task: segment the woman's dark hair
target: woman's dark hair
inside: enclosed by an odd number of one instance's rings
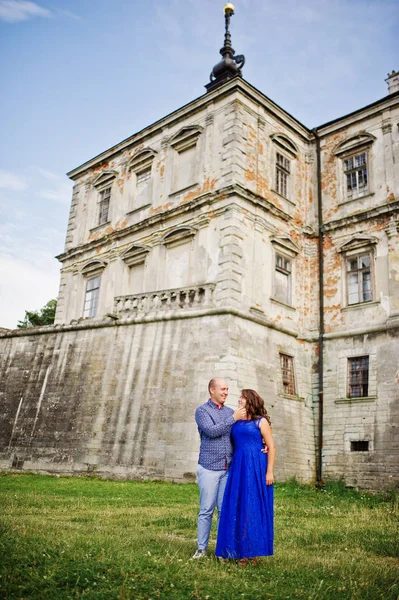
[[[265,417],[270,426],[271,424],[271,420],[264,405],[264,401],[256,391],[251,389],[242,389],[241,394],[246,400],[246,410],[249,420],[255,420],[261,417]]]

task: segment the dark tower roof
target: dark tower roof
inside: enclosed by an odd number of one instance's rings
[[[220,49],[220,53],[222,56],[222,60],[214,66],[210,76],[210,82],[205,86],[208,92],[211,91],[229,80],[237,76],[242,77],[242,73],[241,70],[245,63],[245,59],[244,55],[234,55],[235,51],[232,47],[231,42],[231,35],[229,30],[230,20],[231,17],[234,13],[234,7],[231,3],[227,3],[224,7],[225,21],[225,31],[224,46]]]

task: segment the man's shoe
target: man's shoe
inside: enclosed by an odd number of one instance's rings
[[[205,550],[197,549],[195,553],[192,557],[192,559],[198,559],[205,558],[206,556],[206,552]]]

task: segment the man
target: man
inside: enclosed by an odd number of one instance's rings
[[[192,559],[205,557],[210,535],[213,513],[216,506],[220,517],[224,492],[227,480],[228,471],[233,453],[233,448],[230,435],[231,427],[235,421],[247,418],[245,408],[238,408],[234,411],[225,405],[229,390],[227,382],[221,378],[212,378],[208,385],[210,397],[208,401],[197,408],[195,416],[200,436],[200,451],[197,472],[197,476],[200,493],[200,509],[198,517],[198,547]]]

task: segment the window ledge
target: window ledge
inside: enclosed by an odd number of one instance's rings
[[[374,196],[375,194],[374,192],[370,192],[366,194],[361,196],[356,196],[358,197],[348,199],[348,198],[339,202],[338,201],[338,206],[340,206],[348,204],[367,198]]]
[[[180,189],[173,192],[168,195],[169,198],[172,198],[180,194],[188,191],[195,188],[195,187],[199,186],[199,183],[193,183],[186,187]]]
[[[105,227],[110,225],[111,223],[111,221],[109,220],[106,222],[101,224],[94,227],[90,229],[90,232],[94,232],[95,231],[100,230]]]
[[[352,397],[338,398],[335,400],[335,404],[349,404],[356,403],[373,402],[378,399],[376,395],[372,396],[364,397]]]
[[[151,203],[147,203],[132,209],[133,210],[127,212],[126,215],[131,215],[136,213],[142,210],[150,207],[151,205]]]
[[[296,312],[296,308],[276,298],[272,297],[271,296],[270,301],[273,303],[275,303],[284,307],[292,311]]]
[[[380,305],[380,301],[372,301],[368,302],[364,302],[356,304],[346,306],[341,308],[341,311],[345,312],[346,311],[354,310],[358,309],[362,309],[369,306],[375,306],[373,307]]]
[[[279,197],[285,200],[286,201],[288,201],[291,205],[296,206],[296,202],[289,198],[283,195],[278,192],[273,188],[272,187],[271,192],[275,194]]]
[[[305,399],[304,398],[297,395],[293,395],[281,393],[278,394],[279,397],[304,403]]]

